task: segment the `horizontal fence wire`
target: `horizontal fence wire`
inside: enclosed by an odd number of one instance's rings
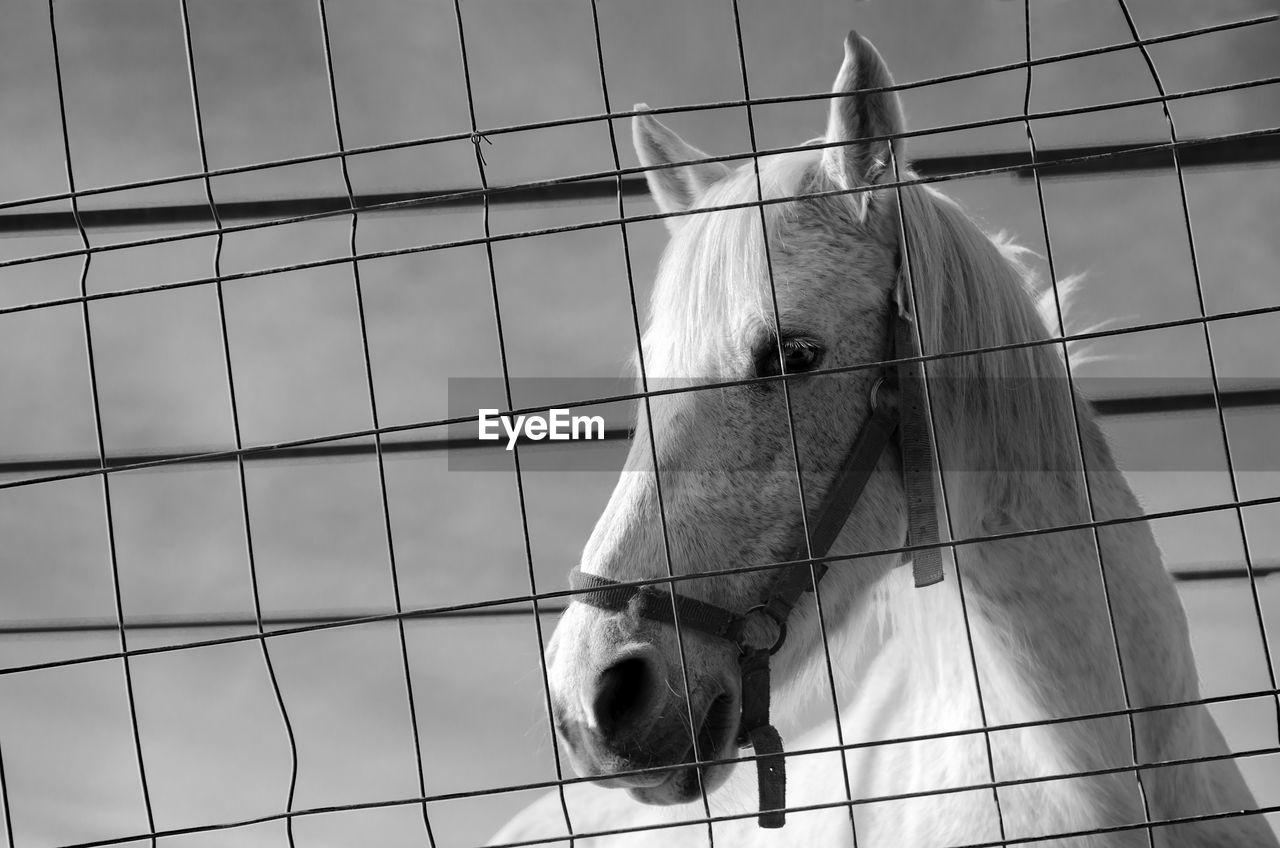
[[[232,462],[241,457],[249,461],[300,461],[356,458],[376,455],[379,448],[371,443],[319,444],[280,447],[263,451],[221,452],[213,448],[164,451],[114,453],[101,460],[95,456],[54,456],[0,459],[0,475],[85,471],[96,473],[103,469],[132,470],[181,464],[196,465]],[[1096,414],[1105,417],[1118,417],[1167,414],[1211,410],[1215,409],[1215,395],[1210,392],[1180,392],[1176,393],[1104,397],[1089,401]],[[386,454],[419,454],[454,450],[499,449],[493,441],[472,437],[444,437],[383,441],[379,449]],[[1244,409],[1280,406],[1280,384],[1273,386],[1223,390],[1217,395],[1224,409]],[[627,426],[608,426],[591,443],[631,440],[632,430]],[[559,408],[608,403],[610,399],[597,397],[560,402]],[[520,434],[514,444],[524,447],[535,447],[540,443]],[[369,432],[375,436],[386,431],[375,428]],[[584,444],[570,441],[565,447]],[[353,438],[349,436],[335,436],[331,438]],[[533,411],[549,411],[549,407]]]
[[[734,205],[706,206],[691,210],[619,217],[560,227],[525,230],[480,238],[422,245],[404,250],[362,254],[343,258],[350,261],[520,239],[628,223],[664,219],[751,206],[757,206],[985,176],[1013,174],[1028,171],[1042,175],[1122,156],[1141,162],[1154,155],[1207,146],[1236,146],[1255,139],[1261,150],[1249,155],[1271,157],[1275,142],[1264,141],[1280,131],[1280,126],[1249,131],[1156,143],[1140,143],[1077,149],[1075,156],[1049,150],[1045,159],[1033,158],[1014,152],[996,154],[1004,163],[955,172],[926,175],[876,186],[795,195]],[[386,211],[400,206],[434,204],[478,198],[483,206],[502,194],[640,174],[694,164],[736,161],[793,152],[822,150],[837,143],[817,142],[733,153],[659,165],[611,169],[505,186],[488,186],[396,203],[355,206],[348,204],[328,211],[237,225],[217,225],[214,229],[102,244],[0,261],[0,268],[207,237],[375,211]],[[916,138],[1052,118],[1068,117],[1276,85],[1280,77],[1273,76],[1159,95],[1021,115],[1010,115],[899,132],[865,139],[869,141]],[[221,278],[225,280],[295,270],[302,266],[292,265]],[[642,114],[655,114],[661,110],[648,109]]]
[[[490,204],[536,206],[609,200],[648,197],[648,185],[642,176],[616,178],[591,176],[574,182],[551,181],[478,189],[463,188],[389,192],[215,202],[219,221],[262,221],[264,226],[317,220],[338,215],[456,210],[480,206],[487,199]],[[910,168],[921,177],[945,177],[973,171],[1001,172],[1019,179],[1030,179],[1040,166],[1053,166],[1041,176],[1049,178],[1073,178],[1167,169],[1173,166],[1173,150],[1139,143],[1068,146],[1039,150],[1034,160],[1028,152],[1015,150],[913,158]],[[125,206],[80,210],[79,219],[89,229],[164,228],[188,224],[213,224],[210,205],[204,203]],[[1180,160],[1182,168],[1233,167],[1280,163],[1280,138],[1272,134],[1206,140],[1188,148]],[[0,235],[45,234],[76,229],[76,216],[66,210],[0,214]],[[200,238],[207,233],[181,235],[174,240]]]
[[[477,413],[319,435],[233,449],[222,449],[193,454],[181,453],[159,455],[155,458],[140,458],[135,462],[109,465],[105,457],[97,463],[97,467],[0,482],[0,490],[49,483],[82,477],[159,468],[188,463],[205,463],[240,457],[247,459],[280,451],[291,451],[344,441],[463,424],[474,424],[480,419]],[[1116,337],[1162,329],[1212,324],[1240,318],[1280,313],[1280,304],[1071,334],[1043,339],[990,345],[986,347],[895,358],[813,370],[808,376],[848,374],[918,362],[922,363],[1015,350]],[[783,375],[706,382],[691,386],[630,392],[500,410],[496,414],[509,417],[546,413],[557,407],[602,405],[686,393],[764,384],[788,378]],[[1190,393],[1186,395],[1154,396],[1152,412],[1159,413],[1162,402],[1169,405],[1168,411],[1178,411],[1182,408],[1207,408],[1208,397],[1216,397],[1215,404],[1232,395],[1229,390],[1214,394]],[[1261,406],[1270,404],[1275,397],[1270,389],[1256,389],[1240,397],[1241,406]],[[30,460],[40,463],[57,462],[57,458]],[[1133,409],[1118,414],[1135,414],[1149,410]],[[1145,404],[1147,399],[1137,399],[1134,403]]]
[[[574,224],[502,233],[395,249],[366,252],[172,282],[25,303],[0,308],[0,315],[207,285],[462,247],[491,245],[495,243],[745,208],[848,195],[1008,173],[1022,166],[1008,166],[974,170],[955,174],[897,180],[872,187],[827,190],[679,211],[626,215]],[[225,234],[272,225],[296,222],[300,219],[283,219],[270,222],[220,227],[214,230],[99,245],[0,261],[0,268],[65,258],[82,257],[124,249]],[[1059,116],[1136,105],[1147,105],[1168,99],[1209,94],[1280,83],[1280,76],[1183,93],[1048,113],[1031,117]],[[1280,135],[1280,125],[1261,129],[1204,138],[1186,139],[1143,145],[1130,151],[1184,150],[1230,139],[1260,138]],[[820,143],[708,158],[658,167],[675,167],[686,164],[714,162],[824,148],[833,144]],[[1023,121],[1027,118],[1009,116],[982,122],[881,136],[879,140]],[[1098,154],[1036,163],[1029,167],[1041,172],[1112,154]],[[616,175],[658,168],[637,168],[591,174],[591,179],[612,173]],[[371,208],[348,208],[344,214],[368,212]]]
[[[258,618],[242,615],[217,614],[211,615],[159,616],[140,616],[128,618],[122,625],[112,618],[61,619],[0,622],[0,635],[36,635],[114,632],[122,626],[126,629],[144,631],[220,629],[235,629],[256,626]],[[1178,582],[1195,583],[1266,578],[1280,573],[1280,559],[1255,562],[1247,568],[1225,563],[1193,563],[1170,568],[1170,575]],[[266,613],[261,619],[262,626],[272,628],[287,628],[312,625],[344,625],[349,623],[387,621],[381,609],[336,611],[313,611],[275,615]],[[471,619],[526,617],[535,612],[522,604],[518,608],[494,607],[454,609],[431,613],[400,612],[392,620],[423,622]],[[537,610],[539,615],[559,615],[566,611],[568,605],[540,603]]]
[[[448,190],[347,195],[219,202],[150,206],[79,208],[79,200],[131,190],[229,175],[453,141],[479,142],[491,136],[631,117],[631,112],[599,114],[480,130],[359,148],[338,151],[187,174],[0,202],[0,211],[70,200],[72,211],[6,211],[0,215],[0,234],[21,235],[75,230],[82,236],[82,248],[0,261],[0,268],[74,257],[88,261],[97,253],[342,216],[377,212],[419,211],[500,204],[554,204],[619,199],[619,216],[612,219],[385,251],[356,253],[353,235],[349,256],[123,290],[60,298],[0,308],[0,315],[108,299],[268,275],[419,252],[663,219],[671,214],[624,215],[620,200],[647,194],[642,168],[624,168],[509,186]],[[282,615],[122,618],[117,587],[117,619],[0,623],[0,635],[107,631],[121,634],[121,651],[1,668],[0,676],[248,641],[265,642],[273,637],[366,624],[495,616],[559,613],[578,591],[555,591],[393,612],[331,611]],[[1236,167],[1280,162],[1280,126],[1206,138],[948,156],[926,157],[915,161],[916,177],[892,183],[890,188],[993,175],[1048,178],[1189,167]],[[383,436],[477,420],[473,415],[223,450],[106,455],[99,424],[99,455],[0,460],[0,474],[46,475],[0,483],[0,489],[101,474],[104,489],[111,473],[188,464],[265,459],[298,460],[478,447],[478,440],[425,439],[381,441]],[[892,555],[906,556],[928,547],[955,548],[995,541],[1276,504],[1280,497],[1235,499],[1229,502],[852,554],[735,567],[712,573],[676,575],[620,583],[624,586],[674,587],[682,581]],[[569,785],[589,778],[567,779],[357,804],[290,810],[260,817],[159,831],[151,821],[149,833],[65,845],[60,848],[95,848],[166,837],[222,831],[328,813],[414,805]],[[1273,406],[1280,402],[1280,386],[1199,393],[1097,399],[1093,404],[1100,415],[1162,414],[1193,410]],[[1280,746],[1238,752],[966,786],[787,808],[798,812],[1016,786],[1048,781],[1280,754]],[[787,752],[792,757],[1189,707],[1277,697],[1276,688],[1069,717]],[[897,359],[819,372],[836,373],[1122,335],[1167,327],[1199,325],[1280,311],[1278,305],[970,350]],[[906,90],[1273,22],[1280,16],[1265,16],[891,86],[884,90]],[[1280,81],[1273,77],[1131,100],[978,121],[901,133],[893,137],[914,137],[1153,104],[1272,85]],[[972,844],[964,848],[987,848],[1280,812],[1280,806],[1261,807]],[[125,630],[252,628],[254,633],[143,648],[126,647]],[[211,223],[212,229],[112,244],[90,245],[86,228],[164,227]],[[1259,578],[1280,572],[1280,562],[1267,561],[1246,567],[1190,567],[1173,573],[1178,580],[1214,580],[1222,576]],[[816,93],[797,96],[733,100],[649,110],[652,115],[829,99],[838,95]],[[731,381],[676,390],[629,393],[574,402],[578,406],[761,382],[768,378]],[[713,816],[707,815],[656,826],[666,828],[754,818],[755,812]],[[777,148],[699,160],[732,161],[805,148]],[[729,209],[860,191],[826,192],[720,207]],[[573,834],[578,839],[655,829],[647,826]],[[506,848],[563,841],[566,836],[507,843]],[[627,429],[613,428],[605,436],[615,441],[630,438]],[[370,436],[379,444],[333,444]],[[543,412],[551,407],[532,407],[505,414]],[[747,755],[713,762],[752,762]],[[639,774],[676,767],[660,767],[626,773]]]
[[[995,542],[1065,533],[1280,504],[1279,495],[1142,513],[1134,515],[996,533],[926,544],[909,544],[869,551],[726,567],[716,571],[666,575],[641,579],[615,581],[616,589],[672,586],[695,580],[747,574],[776,572],[801,566],[857,562],[864,559],[893,556],[908,556],[918,551],[933,549],[957,549]],[[412,609],[335,621],[285,627],[264,632],[79,656],[58,660],[0,667],[0,677],[78,665],[251,641],[413,618],[455,614],[461,612],[537,602],[568,600],[597,590],[585,588],[548,591]],[[1250,570],[1251,583],[1256,573]]]
[[[336,813],[391,808],[540,790],[591,782],[593,777],[574,777],[415,797],[312,807],[262,816],[65,845],[58,848],[104,848],[153,837],[164,838],[237,829],[267,823]],[[791,805],[784,808],[790,814],[938,796],[979,790],[1009,788],[1060,780],[1157,769],[1280,754],[1280,745],[1223,754],[1169,759],[1147,763],[970,784],[807,805]],[[1015,723],[790,751],[783,755],[792,758],[946,739],[992,732],[999,732],[1151,713],[1171,709],[1236,702],[1276,696],[1276,690],[1264,690],[1183,702],[1030,722]],[[1041,842],[1050,837],[1069,837],[1140,829],[1152,825],[1174,825],[1246,815],[1259,815],[1280,812],[1280,804],[1220,812],[1031,837],[1003,839],[996,842],[968,843],[954,848],[984,848]],[[576,833],[575,839],[599,837],[755,818],[757,811],[676,819],[664,823]],[[516,848],[565,841],[566,834],[495,844],[492,848]],[[618,772],[619,776],[641,776],[669,772],[682,766],[659,766]],[[748,755],[706,761],[710,764],[728,765],[754,762],[761,755]]]

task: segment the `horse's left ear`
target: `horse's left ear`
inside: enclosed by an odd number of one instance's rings
[[[639,113],[633,119],[633,141],[640,163],[646,168],[645,175],[650,191],[660,210],[666,214],[687,211],[709,187],[730,173],[730,168],[722,162],[703,162],[695,164],[678,164],[708,158],[707,154],[686,142],[670,129],[650,115]],[[679,225],[680,218],[664,218],[666,225],[673,233]],[[634,107],[637,111],[649,108],[642,102]]]
[[[825,147],[823,154],[823,166],[829,177],[842,189],[853,189],[894,180],[894,170],[890,156],[895,157],[900,168],[905,168],[902,139],[886,139],[882,136],[893,136],[902,132],[904,124],[900,102],[896,92],[879,90],[893,85],[893,80],[885,63],[872,44],[856,32],[851,31],[846,38],[844,59],[833,87],[833,93],[848,95],[832,98],[825,141],[838,146]],[[869,191],[850,195],[863,218],[872,200]]]

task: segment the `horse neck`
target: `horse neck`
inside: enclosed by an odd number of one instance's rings
[[[1186,815],[1188,810],[1246,808],[1254,803],[1234,763],[1226,759],[1187,770],[1146,771],[1140,787],[1128,765],[1221,753],[1225,750],[1220,733],[1203,707],[1136,714],[1131,726],[1124,709],[1193,700],[1199,695],[1185,618],[1148,526],[1140,521],[1093,529],[1088,522],[1142,514],[1088,408],[1072,394],[1057,346],[1036,345],[975,358],[931,360],[928,381],[952,538],[971,539],[1081,523],[1082,529],[958,546],[946,581],[924,589],[915,589],[909,568],[834,568],[823,587],[850,603],[835,649],[854,689],[845,694],[840,720],[847,738],[864,742],[941,734],[913,744],[857,745],[849,754],[850,791],[863,798],[923,793],[882,816],[869,809],[860,821],[874,844],[916,845],[995,840],[998,819],[1010,837],[1088,829]],[[925,353],[957,351],[1048,339],[1019,272],[957,209],[923,191],[904,191],[904,213]],[[1276,844],[1262,819],[1199,824],[1170,845]],[[1109,770],[1090,777],[1002,788],[998,813],[988,793],[927,794],[940,788]],[[1124,831],[1090,845],[1147,845],[1141,831]],[[819,688],[820,662],[812,656],[808,665],[806,690]],[[820,725],[799,746],[831,744]],[[1022,723],[1030,726],[984,734],[961,731]],[[1113,715],[1089,721],[1053,721],[1101,713]]]
[[[966,604],[961,645],[972,641],[988,723],[1006,723],[1093,713],[1194,699],[1198,691],[1184,614],[1147,524],[1137,521],[1108,527],[1021,537],[955,548]],[[951,535],[960,540],[1142,514],[1086,404],[1073,394],[1058,345],[1042,344],[980,355],[936,360],[929,365],[930,392]],[[1020,271],[955,206],[929,192],[914,189],[903,202],[926,353],[968,350],[1048,339]],[[1073,767],[1114,762],[1116,751],[1129,749],[1128,722],[1116,721],[1106,733],[1089,732],[1071,740],[1069,730],[1044,732],[1072,750]],[[1157,754],[1169,729],[1161,718],[1138,722],[1135,734],[1142,757]],[[932,650],[951,643],[930,636],[923,647]]]

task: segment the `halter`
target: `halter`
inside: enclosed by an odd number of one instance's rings
[[[910,546],[936,544],[939,540],[934,479],[936,465],[924,388],[924,372],[909,287],[901,274],[894,294],[893,359],[905,360],[883,370],[870,392],[871,414],[857,435],[834,480],[810,522],[808,545],[802,537],[785,559],[809,561],[781,567],[761,602],[741,613],[654,586],[635,587],[575,569],[570,574],[571,589],[584,592],[573,599],[613,613],[630,609],[640,617],[661,623],[692,628],[738,646],[743,706],[737,743],[755,750],[759,791],[759,826],[774,829],[785,825],[785,759],[780,735],[769,721],[770,683],[769,659],[784,646],[790,613],[804,592],[814,591],[829,567],[826,562],[814,562],[826,556],[852,512],[882,455],[898,435],[908,523],[906,543]],[[913,552],[913,574],[916,587],[928,586],[944,579],[939,548],[927,547]],[[777,635],[771,645],[757,646],[747,636],[748,624],[754,619],[772,623]]]

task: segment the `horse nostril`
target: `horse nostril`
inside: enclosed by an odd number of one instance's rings
[[[656,683],[656,676],[649,662],[638,656],[632,656],[618,662],[601,673],[592,706],[595,722],[602,733],[607,736],[611,735],[618,729],[642,720],[650,710]]]

